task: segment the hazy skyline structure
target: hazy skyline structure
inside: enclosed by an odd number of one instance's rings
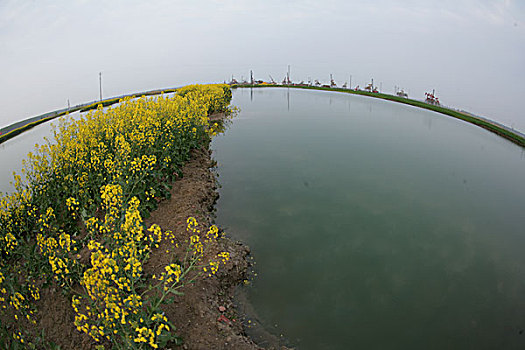
[[[525,95],[525,1],[513,0],[369,1],[345,0],[311,1],[254,0],[248,1],[136,1],[132,0],[92,1],[81,0],[31,1],[0,0],[0,127],[43,113],[65,107],[99,99],[99,72],[102,72],[102,96],[109,97],[129,93],[196,83],[228,81],[232,75],[239,79],[243,76],[248,80],[252,69],[255,79],[269,80],[269,74],[281,82],[291,65],[290,79],[297,82],[311,78],[327,83],[331,73],[339,86],[348,81],[352,75],[352,86],[363,86],[372,79],[385,93],[394,93],[394,86],[402,87],[411,98],[424,99],[424,93],[434,90],[443,104],[483,116],[525,132],[525,114],[521,105]]]

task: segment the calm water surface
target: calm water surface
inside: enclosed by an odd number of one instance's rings
[[[232,102],[242,110],[225,134],[217,137],[212,143],[221,185],[216,221],[232,236],[248,244],[256,261],[257,277],[245,291],[257,322],[300,349],[472,349],[525,348],[525,155],[521,148],[480,128],[428,111],[380,100],[337,93],[280,89],[238,89]]]

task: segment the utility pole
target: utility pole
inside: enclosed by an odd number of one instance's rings
[[[102,91],[101,78],[101,74],[103,73],[99,72],[99,83],[100,97],[100,101],[102,101]]]
[[[250,72],[250,77],[251,85],[253,85],[254,84],[253,73],[251,69]]]
[[[67,100],[68,104],[68,112],[70,109],[70,103],[69,99]]]
[[[290,84],[290,65],[288,65],[287,80],[287,84]]]

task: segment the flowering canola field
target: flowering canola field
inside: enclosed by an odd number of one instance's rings
[[[164,232],[156,223],[146,228],[143,218],[156,207],[159,200],[170,196],[170,183],[180,176],[183,164],[189,158],[190,150],[205,145],[218,129],[218,125],[209,121],[208,115],[217,112],[228,112],[232,94],[228,85],[195,85],[182,88],[172,97],[125,99],[116,107],[105,110],[101,107],[77,120],[63,119],[55,130],[54,141],[36,147],[24,163],[23,174],[27,180],[22,183],[21,176],[15,175],[15,192],[0,198],[0,342],[9,347],[45,348],[49,346],[35,325],[41,290],[52,286],[61,290],[70,299],[75,315],[74,325],[78,331],[89,335],[99,348],[136,349],[162,348],[169,342],[177,343],[179,339],[173,326],[162,311],[162,307],[180,293],[179,289],[197,278],[211,276],[230,256],[225,251],[211,258],[204,258],[207,244],[218,238],[218,229],[214,226],[202,230],[194,218],[188,218],[187,227],[190,239],[184,243],[171,231]],[[161,274],[150,278],[143,273],[143,266],[150,254],[163,240],[182,248],[185,254],[165,267]]]

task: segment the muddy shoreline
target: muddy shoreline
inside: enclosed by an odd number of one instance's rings
[[[194,349],[277,349],[284,350],[291,349],[281,344],[287,341],[270,333],[258,322],[256,313],[250,304],[240,286],[252,279],[253,269],[249,246],[232,239],[225,233],[211,247],[210,256],[220,251],[228,251],[231,258],[225,266],[221,266],[216,275],[209,278],[201,279],[191,286],[185,286],[182,290],[186,295],[177,297],[175,303],[166,308],[166,313],[177,329],[177,333],[184,339],[183,346],[171,348]],[[146,221],[147,225],[154,223],[159,224],[163,230],[171,230],[186,239],[188,235],[185,231],[187,217],[194,216],[198,222],[208,226],[214,223],[215,205],[218,198],[216,174],[212,170],[216,165],[209,147],[192,151],[192,157],[183,168],[183,177],[172,184],[171,199],[162,201],[159,206]],[[170,255],[164,253],[166,247],[162,247],[153,253],[145,268],[146,273],[158,273],[169,261]]]
[[[177,328],[176,333],[185,341],[182,346],[172,348],[193,349],[260,349],[246,334],[241,320],[235,308],[233,300],[236,287],[246,279],[249,268],[249,247],[222,235],[210,248],[208,254],[213,255],[220,251],[229,251],[230,259],[226,265],[222,265],[215,276],[199,279],[194,284],[185,286],[181,291],[185,294],[176,298],[174,304],[167,305],[165,309],[166,315]],[[205,226],[213,224],[214,205],[218,197],[216,177],[211,170],[215,165],[208,147],[192,151],[191,158],[183,168],[183,177],[172,184],[171,199],[160,202],[158,207],[146,221],[146,225],[157,223],[163,231],[168,230],[175,232],[183,239],[187,238],[186,227],[186,219],[190,216],[196,217],[197,221]],[[145,268],[145,272],[151,274],[159,273],[172,257],[165,252],[169,241],[153,253]]]

